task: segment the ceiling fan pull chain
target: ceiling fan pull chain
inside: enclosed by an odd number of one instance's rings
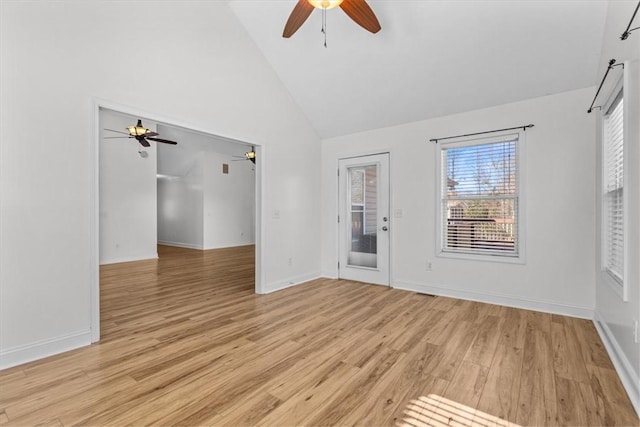
[[[327,48],[327,42],[326,19],[326,8],[323,8],[322,11],[322,32],[324,36],[324,47]]]

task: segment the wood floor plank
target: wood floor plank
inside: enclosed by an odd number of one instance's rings
[[[572,423],[583,426],[590,425],[588,414],[589,409],[585,410],[588,407],[582,395],[582,391],[578,382],[557,375],[555,379],[556,385],[557,404],[558,412],[558,421],[559,425],[568,425]]]
[[[589,377],[585,364],[581,357],[580,344],[574,330],[568,322],[553,322],[551,328],[551,338],[553,347],[554,363],[553,363],[556,376],[580,382],[589,383]]]
[[[494,316],[485,316],[483,320],[477,325],[477,334],[470,348],[464,357],[465,361],[489,368],[492,362],[497,344],[500,337],[499,333],[495,333],[501,330],[504,319]]]
[[[313,425],[307,421],[332,403],[332,400],[335,396],[337,390],[350,385],[354,378],[361,370],[360,368],[341,362],[331,374],[310,387],[300,391],[288,399],[281,405],[262,419],[258,425],[286,426],[305,425]]]
[[[408,362],[408,358],[401,354],[399,358],[385,374],[375,383],[370,391],[371,395],[377,396],[377,398],[367,399],[362,399],[358,402],[355,402],[353,409],[348,412],[339,423],[342,425],[352,425],[359,424],[366,425],[366,418],[374,412],[378,412],[374,419],[378,420],[382,419],[384,412],[388,414],[394,412],[399,402],[391,397],[387,392],[392,384],[396,383],[402,379],[402,372],[406,369]]]
[[[332,376],[338,367],[344,364],[344,344],[336,342],[335,345],[329,345],[329,349],[324,349],[318,350],[323,354],[312,354],[308,357],[301,360],[289,370],[276,377],[272,378],[264,387],[266,391],[280,400],[285,401],[291,398],[298,393],[304,390],[325,382],[328,377]]]
[[[414,318],[410,319],[406,325],[402,326],[403,333],[401,334],[394,333],[392,338],[389,342],[389,345],[393,348],[402,352],[408,352],[420,342],[426,340],[425,335],[443,314],[443,313],[437,310],[429,310],[418,313]]]
[[[581,344],[580,349],[586,364],[610,369],[614,369],[613,365],[599,336],[592,322],[585,319],[571,319],[567,320],[572,324],[576,335]]]
[[[616,375],[615,370],[591,365],[586,365],[590,376],[590,383],[597,410],[604,422],[604,425],[611,426],[638,426],[640,423],[637,416],[631,412],[625,409],[631,404],[628,396],[622,387],[619,377]]]
[[[402,417],[402,413],[409,401],[414,398],[431,393],[441,393],[445,390],[449,383],[441,379],[427,375],[426,368],[432,356],[437,350],[437,346],[422,340],[414,346],[406,356],[402,356],[374,386],[370,393],[373,397],[369,399],[364,399],[342,420],[341,424],[354,425],[373,425],[377,424],[392,425]]]
[[[550,334],[551,322],[551,317],[542,313],[529,312],[527,320],[527,332],[525,340],[523,363],[521,374],[519,397],[519,405],[516,418],[518,424],[530,424],[552,426],[558,424],[557,413],[555,379],[553,372],[553,354]]]
[[[378,405],[378,410],[372,410],[368,416],[364,418],[360,424],[364,426],[380,424],[381,425],[397,425],[410,422],[412,418],[412,414],[420,414],[420,418],[428,420],[431,416],[425,410],[422,404],[418,405],[416,404],[426,397],[433,396],[441,396],[449,385],[449,382],[423,373],[415,379],[412,384],[405,389],[404,397],[399,402],[392,414],[389,409],[384,407],[386,402],[383,399]],[[397,400],[402,395],[401,391],[396,398]]]
[[[0,426],[69,425],[263,425],[463,426],[550,425],[639,425],[639,421],[591,321],[442,297],[436,297],[344,280],[319,279],[264,296],[254,293],[253,246],[205,251],[158,246],[159,259],[102,266],[101,271],[101,342],[0,372]]]
[[[516,346],[517,341],[512,334],[503,332],[497,347],[478,406],[478,410],[509,422],[515,423],[518,406],[521,379],[522,375],[523,349]]]
[[[244,400],[232,408],[214,417],[203,420],[202,425],[227,426],[249,426],[258,425],[264,417],[271,413],[282,404],[281,400],[266,392],[261,392],[251,398]]]
[[[476,409],[479,400],[483,391],[488,375],[489,368],[471,362],[463,361],[460,365],[456,373],[442,396],[448,399],[454,401],[471,409]]]
[[[585,407],[581,408],[576,405],[572,405],[577,408],[577,409],[583,409],[587,419],[587,426],[602,426],[607,425],[604,415],[600,410],[594,391],[590,384],[579,382],[577,384],[580,390],[581,399],[584,403]],[[639,421],[638,425],[640,425]]]
[[[331,402],[331,404],[320,411],[313,417],[309,418],[308,423],[311,425],[336,425],[340,424],[342,419],[353,411],[353,409],[359,405],[362,399],[370,395],[372,390],[377,382],[381,380],[394,364],[398,363],[405,355],[387,347],[382,347],[360,370],[354,377],[352,382],[338,390]]]
[[[403,358],[401,362],[395,364],[384,377],[374,387],[371,392],[371,397],[365,400],[341,422],[342,424],[368,426],[373,425],[394,425],[402,419],[407,408],[411,401],[430,394],[442,394],[448,385],[448,381],[425,374],[423,370],[427,358],[417,358],[411,354]],[[432,344],[424,343],[427,348],[425,354],[432,354],[435,350]]]
[[[437,363],[430,364],[428,368],[431,375],[441,378],[447,381],[451,381],[463,360],[473,342],[477,332],[473,326],[468,322],[460,321],[449,328],[449,339],[444,342],[439,348],[438,353],[434,358],[434,363],[437,359]]]
[[[78,408],[82,408],[82,413],[101,400],[118,393],[124,393],[135,385],[135,381],[127,376],[121,376],[102,381],[93,381],[78,388],[76,384],[70,382],[63,391],[59,389],[56,393],[51,392],[44,396],[40,395],[37,400],[30,399],[14,411],[7,413],[12,424],[19,425],[35,425],[49,422],[54,419],[60,421]]]
[[[503,307],[502,311],[504,319],[501,340],[505,340],[505,345],[509,345],[523,349],[524,347],[527,323],[527,311],[517,309],[510,307]]]

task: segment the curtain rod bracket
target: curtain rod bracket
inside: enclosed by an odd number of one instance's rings
[[[528,125],[523,125],[515,127],[500,129],[485,131],[467,134],[452,136],[431,139],[428,141],[437,143],[442,140],[458,138],[478,135],[498,132],[512,130],[521,129],[525,131],[529,128],[534,127],[534,124],[526,124]]]
[[[640,0],[634,11],[627,27],[620,37],[621,40],[627,40],[631,33],[632,32],[636,30],[640,29],[640,27],[631,28],[631,26],[640,7]]]

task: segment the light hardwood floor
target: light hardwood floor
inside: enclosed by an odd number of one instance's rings
[[[160,259],[106,266],[101,269],[102,341],[98,344],[0,372],[0,425],[232,425],[395,425],[399,426],[606,425],[636,425],[640,424],[596,332],[590,321],[441,297],[435,297],[354,282],[322,279],[268,295],[253,294],[253,247],[206,251],[159,247]]]

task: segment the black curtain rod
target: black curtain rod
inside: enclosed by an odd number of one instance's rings
[[[594,105],[600,92],[607,77],[611,69],[615,67],[620,65],[625,66],[623,64],[619,64],[613,65],[617,62],[616,61],[615,59],[611,59],[601,82],[598,88],[590,107],[587,111],[587,113],[591,113],[593,109],[593,108],[601,108],[600,106],[596,107]]]
[[[626,29],[622,34],[620,38],[622,40],[626,40],[629,36],[631,32],[635,30],[640,29],[640,27],[636,27],[631,29],[631,26],[640,7],[640,1],[639,1],[632,16]]]
[[[467,134],[452,136],[447,137],[437,138],[430,139],[430,142],[438,143],[438,141],[456,138],[471,136],[504,131],[520,129],[526,131],[526,129],[534,127],[534,124],[524,125],[515,127],[485,131]]]

